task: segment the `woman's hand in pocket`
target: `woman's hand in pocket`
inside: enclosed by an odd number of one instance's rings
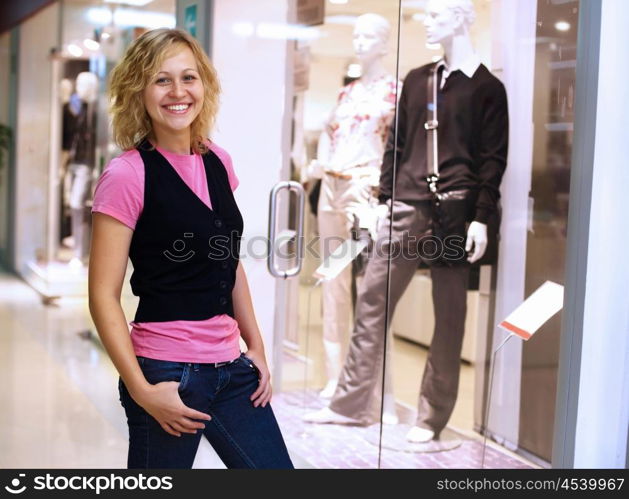
[[[167,381],[151,385],[142,393],[138,397],[137,403],[145,409],[160,425],[166,432],[174,436],[181,436],[182,433],[190,433],[194,434],[199,429],[203,429],[205,424],[194,420],[211,420],[211,416],[186,406],[181,399],[178,391],[179,383],[174,381]]]
[[[254,363],[254,367],[258,370],[259,381],[259,385],[250,398],[252,400],[254,407],[260,406],[264,407],[270,402],[272,395],[272,389],[270,379],[270,372],[266,362],[265,356],[263,352],[259,352],[251,349],[246,352],[246,356]]]

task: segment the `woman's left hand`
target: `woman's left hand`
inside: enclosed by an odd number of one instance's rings
[[[270,373],[266,361],[264,353],[250,349],[246,351],[246,356],[250,358],[254,363],[259,373],[259,385],[255,392],[251,395],[250,399],[252,400],[254,407],[260,406],[264,407],[270,402],[272,395],[272,389],[270,379]]]

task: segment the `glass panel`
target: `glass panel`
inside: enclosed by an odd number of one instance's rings
[[[381,463],[383,467],[480,467],[482,446],[473,435],[476,344],[486,333],[490,295],[479,290],[480,277],[492,273],[489,265],[470,267],[466,262],[465,245],[471,221],[482,219],[484,227],[491,226],[481,207],[494,207],[497,187],[506,162],[507,108],[502,85],[489,70],[492,66],[492,3],[483,1],[465,2],[402,2],[402,26],[400,44],[400,75],[404,80],[398,113],[395,175],[383,176],[383,188],[394,194],[392,220],[392,250],[390,254],[389,318],[391,322],[385,378],[393,381],[389,396],[397,401],[396,415],[392,415],[389,405],[383,404],[383,422],[392,424],[383,424]],[[437,205],[426,178],[434,163],[438,166],[437,192],[450,194]],[[429,114],[435,103],[429,77],[430,71],[445,54],[447,65],[436,75],[436,118]],[[438,119],[436,147],[424,124],[431,119]],[[494,187],[479,193],[479,177],[483,174]],[[456,27],[459,18],[465,29]],[[389,236],[382,232],[378,238],[385,239]]]
[[[302,417],[310,421],[359,421],[360,426],[320,425],[313,422],[303,423],[302,449],[307,447],[310,464],[316,467],[351,468],[379,468],[379,429],[382,369],[382,345],[368,339],[358,330],[361,317],[354,317],[353,310],[361,285],[361,259],[351,261],[361,246],[360,239],[368,241],[369,227],[375,224],[378,212],[377,191],[384,144],[396,106],[397,44],[399,1],[353,0],[349,2],[325,2],[325,22],[316,27],[318,35],[311,40],[298,42],[295,48],[295,86],[292,148],[293,178],[300,179],[307,189],[308,201],[305,229],[306,250],[304,266],[298,284],[298,317],[296,326],[285,343],[282,389],[284,398],[292,402]],[[378,295],[382,310],[386,310],[386,267],[385,278],[371,290]],[[381,337],[385,331],[371,325],[367,334]]]
[[[567,226],[574,111],[573,105],[576,74],[576,52],[578,25],[578,0],[562,2],[538,0],[534,103],[533,109],[534,133],[532,176],[530,202],[532,206],[532,226],[527,238],[526,282],[525,291],[526,297],[548,279],[563,285],[565,263]],[[558,366],[561,314],[557,314],[536,333],[535,341],[526,342],[524,346],[520,412],[520,443],[521,447],[547,461],[551,460]]]

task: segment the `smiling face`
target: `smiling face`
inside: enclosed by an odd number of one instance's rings
[[[173,47],[160,66],[157,74],[152,77],[144,91],[144,105],[151,119],[154,135],[160,143],[160,137],[189,134],[191,124],[198,115],[202,107],[204,96],[204,89],[193,53],[187,45],[180,44]]]
[[[460,27],[462,22],[460,16],[451,8],[446,5],[445,2],[434,0],[429,0],[426,9],[426,15],[424,19],[424,25],[426,30],[427,42],[431,44],[439,44],[450,38],[454,35],[456,30]]]

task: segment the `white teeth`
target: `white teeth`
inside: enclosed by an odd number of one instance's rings
[[[172,106],[167,106],[166,105],[167,109],[175,111],[181,111],[185,110],[190,106],[188,105],[174,105]]]

